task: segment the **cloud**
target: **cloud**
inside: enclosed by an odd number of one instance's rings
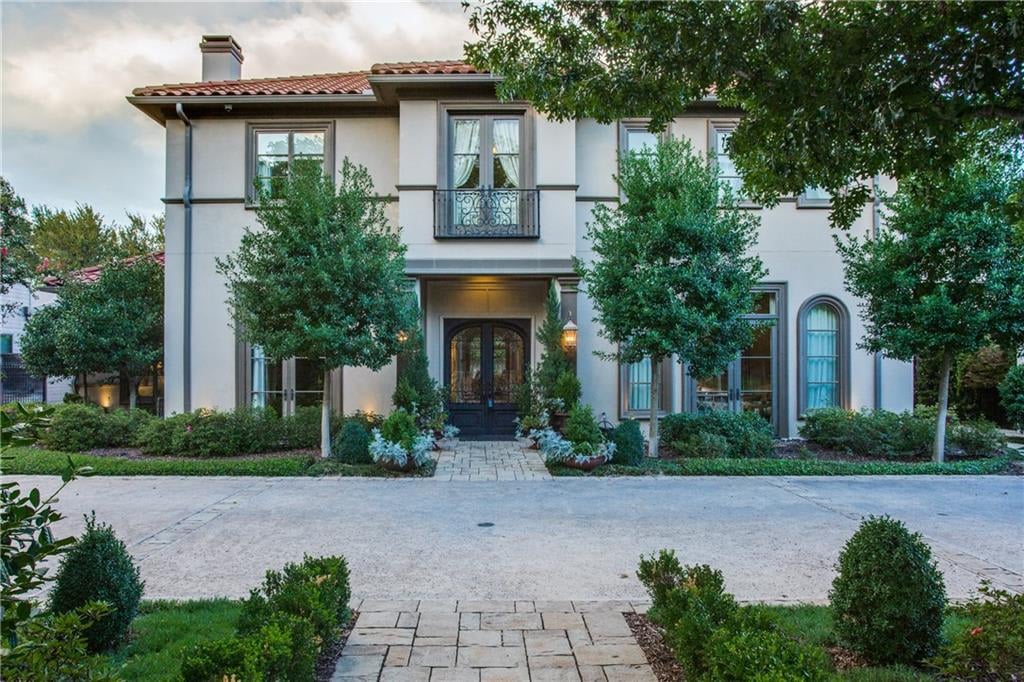
[[[373,62],[460,57],[463,43],[470,35],[459,3],[361,2],[342,4],[228,3],[143,3],[3,4],[2,106],[2,171],[31,202],[56,203],[53,187],[61,186],[61,196],[70,191],[83,203],[110,194],[102,189],[105,179],[122,175],[118,169],[136,167],[144,154],[147,163],[158,162],[154,172],[141,173],[138,188],[126,177],[124,206],[138,206],[148,200],[156,209],[161,187],[152,177],[162,175],[162,130],[124,101],[134,86],[200,80],[201,64],[198,42],[203,33],[232,33],[244,49],[243,78],[367,69]],[[107,207],[106,211],[121,214],[121,208]],[[43,186],[41,167],[48,169]]]

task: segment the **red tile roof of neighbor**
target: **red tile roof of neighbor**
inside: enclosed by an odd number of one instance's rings
[[[103,265],[94,265],[71,272],[69,276],[82,283],[93,283],[99,280],[102,274],[104,267]],[[165,265],[165,253],[162,251],[142,256],[136,256],[124,259],[124,263],[131,263],[142,258],[149,258],[162,267]],[[64,282],[61,277],[54,275],[43,278],[44,284],[48,286],[62,286]]]
[[[444,75],[485,73],[462,61],[428,61],[374,64],[369,71],[364,71],[265,78],[171,84],[141,87],[133,90],[133,96],[248,96],[271,95],[361,95],[370,89],[368,77],[372,75]]]

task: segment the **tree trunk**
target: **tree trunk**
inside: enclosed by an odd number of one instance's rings
[[[82,375],[82,391],[83,403],[88,403],[88,394],[87,373],[83,372]]]
[[[659,420],[658,420],[660,388],[660,361],[652,356],[651,361],[650,403],[649,428],[649,456],[654,457],[659,457]]]
[[[953,358],[952,353],[946,352],[943,356],[938,393],[938,412],[933,453],[933,461],[940,463],[944,461],[946,423],[947,417],[950,375]]]
[[[138,380],[133,377],[128,377],[129,385],[129,410],[136,410],[137,398]]]
[[[321,429],[321,454],[323,458],[329,458],[331,455],[331,434],[330,430],[331,414],[331,384],[332,370],[327,367],[324,371],[322,402]]]

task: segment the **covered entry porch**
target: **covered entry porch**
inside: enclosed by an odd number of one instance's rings
[[[562,318],[576,320],[576,281],[571,277],[524,276],[452,275],[418,278],[417,283],[423,320],[425,343],[432,377],[444,387],[449,403],[449,421],[460,428],[463,438],[510,438],[514,435],[516,414],[515,401],[516,394],[543,353],[536,334],[545,317],[545,303],[549,288],[553,285],[560,296]]]

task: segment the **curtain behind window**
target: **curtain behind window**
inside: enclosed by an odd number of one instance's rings
[[[838,314],[830,305],[818,304],[807,313],[805,336],[806,349],[807,410],[834,406],[838,403],[836,393],[838,374]]]

